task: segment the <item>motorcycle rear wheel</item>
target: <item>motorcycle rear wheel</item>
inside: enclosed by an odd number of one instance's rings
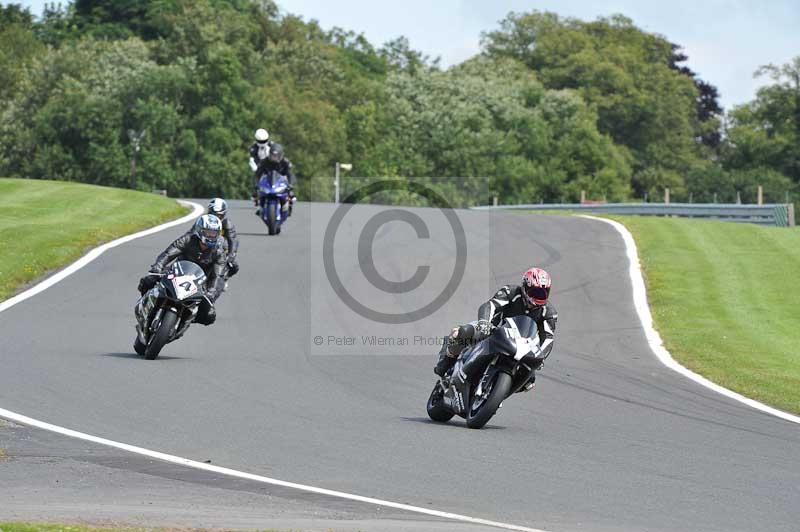
[[[443,390],[440,382],[437,382],[427,401],[427,412],[431,420],[439,422],[448,422],[455,414],[447,408],[443,403],[444,390]]]
[[[154,360],[159,354],[163,347],[170,340],[170,336],[175,329],[178,318],[177,313],[170,308],[165,311],[158,329],[154,334],[146,347],[144,355],[146,360]]]
[[[503,400],[508,396],[511,390],[512,379],[511,376],[503,372],[498,371],[495,375],[493,381],[490,381],[488,393],[485,397],[479,398],[473,397],[467,413],[466,423],[469,428],[480,429],[491,419],[498,409]]]

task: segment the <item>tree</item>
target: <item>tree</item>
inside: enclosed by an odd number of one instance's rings
[[[679,45],[672,43],[672,54],[669,60],[669,67],[690,78],[694,82],[698,95],[696,102],[696,113],[698,133],[703,144],[716,152],[719,148],[721,141],[721,118],[723,111],[718,101],[719,95],[717,88],[709,83],[698,78],[696,73],[686,66],[679,64],[689,59],[683,52]]]
[[[434,176],[453,177],[437,181],[457,204],[470,204],[498,193],[506,202],[559,201],[564,195],[577,200],[582,186],[599,195],[619,199],[627,195],[627,181],[630,171],[625,155],[614,146],[610,139],[596,131],[596,116],[573,91],[547,91],[525,67],[514,60],[477,57],[445,72],[430,71],[414,75],[400,72],[391,74],[388,80],[388,105],[391,130],[376,151],[383,154],[394,151],[394,168],[400,175],[424,178]],[[484,181],[470,179],[477,177],[488,179]]]
[[[380,56],[386,60],[393,69],[411,74],[415,74],[421,71],[438,69],[440,58],[432,59],[428,56],[411,48],[407,37],[399,37],[384,44],[380,51]]]
[[[0,32],[11,26],[21,26],[30,29],[33,24],[33,16],[30,11],[30,9],[19,4],[12,3],[5,6],[0,5]]]
[[[774,83],[758,90],[755,100],[735,108],[730,114],[726,130],[727,138],[723,150],[723,164],[728,170],[743,172],[760,181],[756,173],[770,171],[769,176],[782,175],[788,177],[795,186],[800,182],[800,56],[781,66],[769,65],[762,67],[756,72],[757,76],[769,75]],[[773,177],[772,182],[782,182]]]
[[[516,57],[534,71],[547,89],[573,89],[597,112],[599,132],[610,135],[615,142],[628,148],[633,156],[634,186],[636,195],[644,194],[654,184],[660,186],[668,182],[682,186],[682,176],[695,160],[703,156],[696,141],[698,134],[698,92],[693,79],[674,67],[683,57],[676,55],[674,46],[663,37],[641,31],[628,19],[619,15],[588,22],[535,11],[530,13],[509,15],[501,24],[501,29],[484,35],[482,41],[485,52],[492,57]],[[666,182],[657,176],[669,176]]]
[[[44,47],[37,39],[33,31],[32,16],[28,9],[23,9],[18,5],[12,4],[6,7],[0,6],[0,109],[2,109],[2,103],[12,97],[16,90],[24,72],[36,56],[43,52]]]

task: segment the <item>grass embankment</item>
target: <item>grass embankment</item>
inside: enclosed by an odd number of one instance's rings
[[[800,228],[761,227],[753,224],[671,218],[613,216],[630,230],[635,239],[647,286],[649,303],[656,327],[670,353],[684,366],[727,388],[789,412],[800,413],[800,324],[798,320],[800,305]]]
[[[0,178],[0,293],[0,301],[10,297],[23,286],[51,270],[64,266],[80,257],[86,250],[98,244],[178,217],[189,210],[170,199],[152,194],[128,190],[65,182]]]

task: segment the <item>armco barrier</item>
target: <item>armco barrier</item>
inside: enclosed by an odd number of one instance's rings
[[[744,222],[785,227],[795,225],[793,204],[744,205],[740,204],[697,204],[675,203],[666,204],[650,203],[608,203],[606,204],[536,204],[485,206],[472,207],[479,210],[559,210],[590,213],[599,213],[629,215],[673,216],[686,217],[712,218],[727,221]]]

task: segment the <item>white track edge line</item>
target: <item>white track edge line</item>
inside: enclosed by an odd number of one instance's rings
[[[187,222],[197,216],[204,208],[200,205],[192,202],[177,200],[181,204],[193,207],[193,211],[184,217],[135,233],[117,239],[92,249],[78,260],[34,286],[11,298],[0,303],[0,312],[5,310],[41,292],[82,268],[94,260],[107,250],[118,246],[129,241],[153,234],[167,228]]]
[[[654,328],[652,316],[648,303],[646,289],[634,238],[628,229],[622,224],[613,220],[587,215],[576,215],[583,218],[604,222],[613,226],[622,237],[625,244],[627,257],[629,261],[629,274],[632,286],[634,304],[650,347],[653,352],[661,363],[672,370],[715,392],[744,404],[748,406],[790,422],[800,424],[800,417],[769,406],[723,387],[688,369],[676,361],[665,347],[659,334]]]
[[[322,488],[285,481],[201,462],[90,435],[41,421],[0,408],[0,417],[60,434],[146,456],[179,465],[258,482],[339,498],[407,511],[437,517],[498,528],[523,532],[545,532],[543,530],[467,516],[453,513],[435,510]]]
[[[196,461],[83,433],[48,423],[0,408],[0,417],[67,436],[115,448],[172,463],[225,475],[283,487],[386,507],[452,520],[523,532],[545,532],[547,531],[425,508],[295,483],[280,480]],[[196,217],[203,207],[196,203],[178,200],[182,204],[193,207],[192,213],[173,221],[114,240],[91,250],[77,261],[31,288],[1,303],[0,313],[41,292],[82,268],[94,260],[107,250],[125,243],[186,222]]]

